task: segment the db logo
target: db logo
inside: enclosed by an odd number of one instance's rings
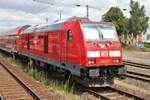
[[[101,51],[101,56],[104,57],[108,57],[108,51]]]

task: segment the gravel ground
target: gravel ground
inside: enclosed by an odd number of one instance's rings
[[[146,82],[144,82],[130,78],[125,78],[127,79],[123,80],[123,82],[129,84],[143,89],[144,90],[150,91],[150,83]]]
[[[145,89],[143,89],[139,87],[136,85],[135,86],[135,82],[132,86],[132,84],[126,84],[125,82],[119,81],[116,80],[114,85],[113,86],[113,87],[123,90],[121,91],[126,91],[130,93],[134,93],[132,94],[137,95],[141,97],[146,98],[145,100],[150,100],[150,91],[148,91]],[[130,80],[129,80],[130,82],[132,81]],[[149,88],[149,85],[148,86]]]
[[[100,99],[86,92],[82,93],[78,96],[80,96],[79,99],[80,100],[100,100]]]
[[[134,62],[146,64],[150,65],[150,52],[146,52],[134,51],[123,51],[123,60],[126,60]]]

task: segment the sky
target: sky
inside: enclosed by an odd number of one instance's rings
[[[106,13],[109,9],[109,8],[113,6],[117,6],[121,8],[122,9],[126,9],[128,10],[122,12],[127,16],[129,16],[129,12],[130,10],[129,6],[130,0],[36,0],[40,2],[36,2],[32,0],[0,0],[0,31],[4,31],[9,29],[14,28],[18,26],[27,25],[32,25],[43,24],[47,23],[47,20],[45,19],[48,19],[48,23],[53,23],[54,21],[59,19],[59,15],[61,11],[62,15],[62,19],[67,18],[74,16],[85,17],[86,15],[86,9],[85,5],[89,5],[89,18],[92,20],[96,21],[100,21],[102,15]],[[140,4],[145,6],[146,14],[146,15],[150,17],[150,2],[147,2],[150,0],[136,0],[134,1],[138,1]],[[77,7],[74,5],[82,5],[81,7]],[[41,1],[46,2],[44,3],[40,3]],[[50,5],[53,3],[55,5]]]

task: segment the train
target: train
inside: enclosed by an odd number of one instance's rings
[[[126,68],[122,60],[122,48],[114,24],[110,22],[95,22],[85,18],[73,17],[68,19],[59,21],[52,24],[32,26],[27,25],[19,27],[7,32],[3,32],[0,36],[0,49],[8,52],[12,54],[21,56],[29,58],[33,60],[37,64],[42,66],[48,64],[50,68],[52,67],[61,73],[58,73],[65,76],[67,75],[71,75],[73,79],[89,87],[102,86],[106,85],[110,85],[114,83],[114,79],[118,78],[124,80],[126,72]]]

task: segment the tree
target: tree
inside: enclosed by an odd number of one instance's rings
[[[119,35],[120,37],[122,34],[126,34],[128,30],[127,31],[128,18],[127,18],[124,16],[122,11],[117,7],[111,7],[108,12],[105,12],[107,13],[102,16],[102,21],[109,22],[113,22],[114,23],[116,28]]]
[[[143,32],[143,33],[147,33],[146,32],[149,26],[148,20],[149,22],[149,16],[148,18],[145,14],[145,7],[143,5],[140,7],[139,3],[136,1],[131,0],[130,5],[131,10],[130,13],[131,16],[129,20],[129,26],[128,24],[129,28],[129,32],[131,35],[132,33],[135,38],[136,38],[137,35]]]

